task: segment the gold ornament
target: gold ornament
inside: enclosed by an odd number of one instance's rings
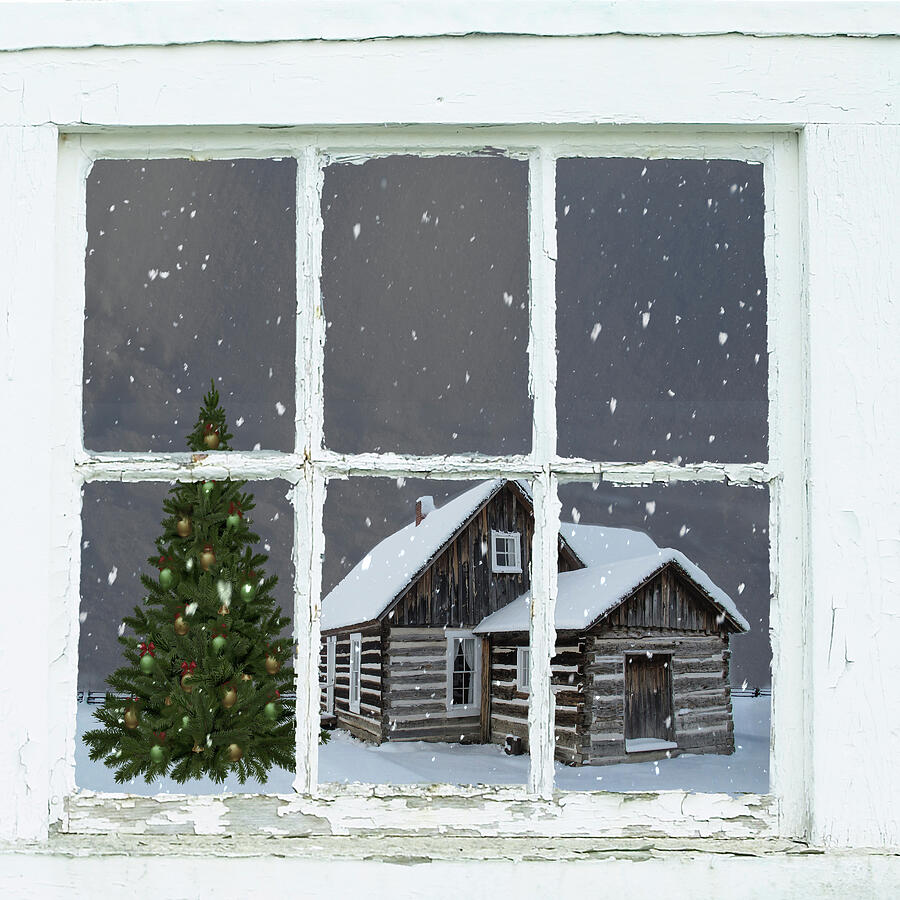
[[[213,431],[204,435],[204,443],[205,447],[211,450],[215,450],[219,447],[220,439],[218,433]]]
[[[176,524],[176,530],[179,536],[186,539],[192,532],[192,525],[190,517],[185,514],[179,518]]]
[[[280,665],[279,661],[275,658],[267,654],[265,661],[265,669],[268,674],[273,675],[279,671]]]
[[[193,746],[192,751],[194,753],[199,753],[203,752],[203,748],[201,747],[195,742]]]
[[[192,677],[190,673],[187,673],[182,676],[181,681],[181,685],[183,689],[186,693],[190,693],[192,690]]]
[[[135,729],[138,725],[139,720],[136,708],[134,706],[130,706],[125,712],[124,717],[124,724],[129,729]]]
[[[243,752],[240,746],[235,743],[233,743],[228,746],[227,750],[228,756],[230,761],[235,762],[239,761],[243,757]]]
[[[226,604],[222,604],[218,610],[218,614],[222,616],[229,615],[230,609]]]
[[[172,705],[172,701],[171,697],[167,696],[164,701],[165,706],[170,706]]]
[[[189,625],[180,613],[175,619],[174,624],[174,630],[177,635],[182,636],[186,635],[189,630]]]
[[[206,545],[199,556],[199,562],[204,571],[207,571],[215,564],[216,560],[215,554],[211,545]]]
[[[246,673],[242,673],[241,676],[241,680],[244,681],[252,681],[252,676]]]
[[[229,709],[235,705],[237,698],[237,693],[233,686],[228,686],[222,696],[222,705],[227,709]]]

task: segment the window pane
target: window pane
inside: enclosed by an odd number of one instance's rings
[[[332,738],[318,749],[321,782],[512,784],[528,781],[528,756],[507,756],[502,749],[508,734],[527,737],[527,697],[515,697],[515,645],[528,643],[528,592],[532,523],[530,495],[526,486],[500,480],[468,482],[413,479],[357,478],[329,483],[324,519],[325,541],[322,616],[322,720]],[[498,574],[491,571],[491,528],[523,531],[524,572]],[[513,647],[511,661],[501,654],[489,670],[490,635],[478,634],[478,627],[495,613],[509,608],[518,616],[516,632],[505,641]],[[349,634],[362,633],[360,715],[349,710]],[[328,636],[336,637],[334,688],[328,692]],[[487,677],[502,681],[502,695],[493,696]]]
[[[730,160],[561,159],[557,169],[558,264],[557,273],[559,370],[558,375],[559,453],[606,460],[763,461],[767,459],[767,383],[766,278],[763,254],[764,206],[762,165]]]
[[[770,676],[768,491],[703,483],[621,489],[602,483],[562,485],[562,535],[585,562],[585,568],[560,574],[557,604],[557,656],[553,662],[555,684],[569,682],[581,697],[586,711],[577,745],[583,748],[583,766],[557,766],[557,784],[561,789],[646,790],[667,789],[764,793],[768,792]],[[560,722],[557,718],[558,758],[569,759],[559,750]]]
[[[194,161],[170,160],[100,160],[93,165],[87,184],[86,312],[84,362],[84,441],[88,448],[112,451],[185,451],[184,435],[190,430],[197,405],[213,379],[236,423],[232,445],[235,449],[294,449],[295,265],[295,160]]]
[[[148,592],[139,580],[142,573],[157,581],[161,572],[148,564],[147,558],[155,555],[155,539],[163,534],[163,502],[169,491],[169,484],[88,483],[84,488],[78,686],[79,694],[76,747],[76,783],[84,789],[152,794],[161,792],[214,793],[223,791],[292,791],[293,772],[273,766],[264,788],[252,779],[241,787],[235,774],[229,773],[224,786],[206,779],[179,784],[170,778],[158,779],[148,786],[141,777],[120,786],[114,780],[115,770],[105,766],[102,761],[91,762],[82,737],[87,730],[100,727],[94,716],[106,696],[108,675],[127,664],[118,636],[133,634],[123,623],[123,617],[133,615],[135,607],[148,608],[144,602]],[[244,516],[261,539],[254,552],[269,555],[259,574],[276,575],[279,581],[270,592],[283,615],[293,621],[292,508],[285,496],[289,486],[282,482],[248,482],[243,492],[252,493],[256,506]],[[287,626],[281,636],[288,645],[292,642],[292,626]],[[173,692],[178,696],[178,674],[172,676]],[[292,706],[293,698],[286,693],[281,700]],[[228,615],[214,621],[216,625],[229,622]],[[148,635],[133,635],[144,642]],[[233,604],[238,602],[236,593],[231,594]],[[195,615],[205,616],[202,606]]]
[[[322,292],[327,325],[325,355],[325,437],[328,448],[343,452],[398,451],[423,454],[474,451],[509,454],[528,452],[531,432],[531,402],[528,396],[528,268],[527,163],[510,159],[446,157],[425,159],[404,156],[370,160],[363,164],[335,164],[326,168],[322,204],[324,222]]]

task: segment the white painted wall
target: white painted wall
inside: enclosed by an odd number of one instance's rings
[[[604,884],[653,891],[752,883],[785,893],[846,883],[853,892],[891,894],[900,887],[897,857],[864,854],[865,849],[900,847],[900,781],[892,770],[900,745],[900,505],[893,475],[900,430],[900,51],[898,4],[818,4],[819,15],[786,3],[774,21],[764,3],[689,4],[683,22],[676,2],[653,2],[640,15],[591,1],[581,19],[568,4],[562,24],[540,3],[530,29],[510,4],[453,2],[446,17],[413,15],[411,3],[384,4],[383,33],[435,36],[371,41],[371,5],[325,4],[312,20],[269,9],[249,31],[237,28],[249,16],[246,4],[204,4],[205,13],[176,3],[77,2],[35,12],[46,4],[0,3],[0,429],[0,470],[5,474],[0,542],[5,551],[0,606],[5,623],[0,663],[0,841],[18,842],[0,853],[0,893],[40,897],[71,883],[74,897],[132,867],[136,884],[170,845],[151,846],[130,866],[121,857],[97,858],[108,842],[81,844],[84,858],[71,857],[59,838],[42,842],[68,785],[65,774],[50,776],[52,754],[70,738],[49,701],[73,675],[68,552],[78,545],[79,528],[71,494],[72,449],[58,435],[72,424],[72,336],[81,326],[66,303],[74,275],[59,263],[53,236],[71,214],[71,184],[57,181],[57,130],[139,127],[136,144],[204,145],[213,126],[233,128],[232,144],[253,125],[335,126],[396,124],[392,139],[406,141],[403,125],[488,124],[570,127],[614,125],[682,130],[688,144],[700,129],[793,130],[800,132],[798,165],[775,172],[791,181],[804,237],[778,264],[799,275],[791,293],[809,328],[795,350],[807,402],[797,410],[805,434],[806,508],[786,538],[806,573],[780,622],[794,624],[774,642],[800,697],[784,724],[807,749],[806,764],[791,770],[801,789],[782,797],[781,831],[825,846],[853,848],[853,856],[785,857],[783,845],[754,843],[751,857],[709,856],[701,843],[664,861],[603,863]],[[484,880],[521,878],[522,893],[540,882],[582,893],[597,882],[599,863],[530,864],[517,870],[506,858],[485,865]],[[166,866],[166,880],[182,892],[238,886],[240,874],[220,861],[183,858]],[[403,870],[405,888],[439,885],[477,870],[442,861],[447,879],[428,866]],[[611,804],[583,807],[575,799],[564,820],[604,813],[606,834],[628,826]],[[740,827],[742,813],[725,800],[690,798],[680,802],[711,822],[718,807]],[[349,861],[367,877],[378,872],[376,895],[398,894],[395,868]],[[292,869],[328,889],[325,865],[309,859],[289,862]],[[395,854],[419,858],[439,855],[432,845],[412,837]],[[322,484],[300,486],[304,517],[314,515]],[[814,20],[824,33],[883,34],[879,38],[802,37]],[[349,799],[338,817],[358,828],[360,819]],[[253,871],[269,871],[275,862],[262,858]],[[484,32],[476,37],[440,37],[469,30]],[[302,597],[303,610],[310,616],[317,601]]]

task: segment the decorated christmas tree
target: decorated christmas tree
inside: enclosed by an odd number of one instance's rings
[[[291,642],[280,635],[288,622],[270,594],[278,579],[263,572],[267,557],[252,550],[260,538],[252,530],[253,494],[242,492],[246,482],[227,480],[175,484],[164,502],[163,534],[156,539],[156,554],[147,561],[158,570],[158,577],[140,576],[148,595],[124,622],[132,633],[119,636],[126,663],[107,678],[111,692],[95,714],[102,726],[83,735],[91,757],[115,769],[115,780],[122,784],[142,774],[146,782],[167,774],[179,783],[207,776],[218,783],[234,772],[243,784],[250,775],[264,783],[272,765],[294,769],[295,728],[293,708],[280,702],[281,692],[291,689],[293,673],[286,665],[291,653]],[[211,387],[187,445],[196,453],[228,451],[231,438],[215,387]]]

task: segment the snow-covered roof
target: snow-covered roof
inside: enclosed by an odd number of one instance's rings
[[[327,630],[375,620],[409,584],[453,535],[504,483],[504,479],[493,479],[479,484],[430,512],[417,527],[414,521],[383,540],[368,553],[322,601],[321,630]]]
[[[660,549],[646,533],[623,528],[563,523],[559,533],[588,568],[559,574],[556,610],[556,629],[579,629],[589,626],[624,599],[647,578],[668,562],[675,562],[745,632],[750,627],[728,595],[679,550]],[[502,478],[480,483],[429,513],[417,527],[414,520],[376,545],[322,601],[321,630],[325,631],[376,620],[421,572],[455,534],[506,482]],[[528,630],[530,618],[530,591],[485,619],[474,629],[481,633]],[[526,484],[516,483],[529,496]]]
[[[590,626],[617,606],[640,585],[666,564],[673,563],[683,570],[742,631],[749,631],[750,626],[728,594],[714,583],[704,571],[681,552],[671,548],[659,548],[647,534],[627,529],[563,523],[560,532],[587,566],[583,569],[559,574],[555,618],[556,630],[580,630]],[[527,631],[530,623],[530,590],[498,611],[486,617],[474,630],[479,633]]]

